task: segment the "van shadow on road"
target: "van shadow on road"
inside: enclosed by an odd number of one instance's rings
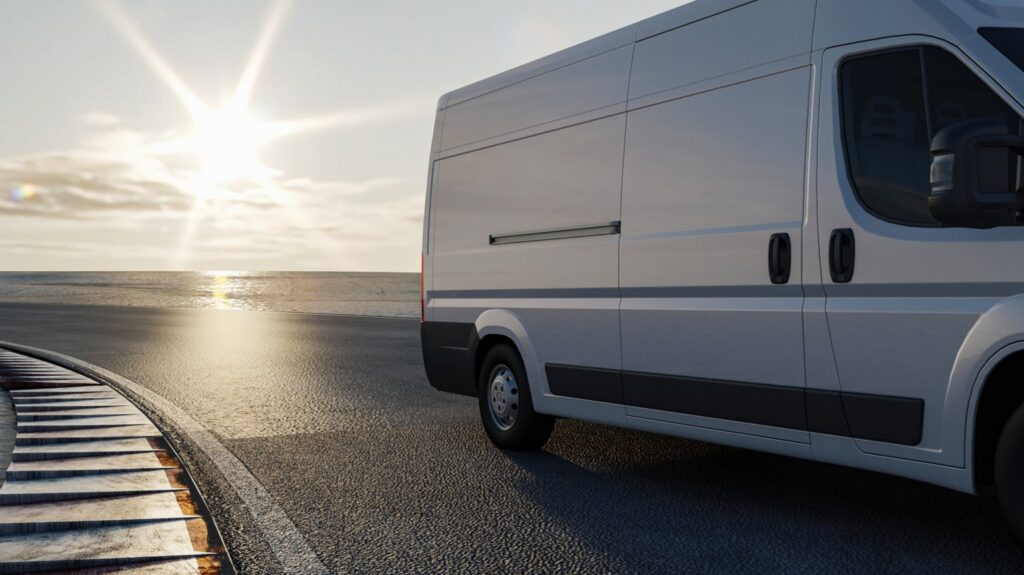
[[[854,573],[1019,572],[1024,560],[1003,527],[996,501],[990,492],[974,497],[898,478],[807,461],[562,420],[546,452],[505,454],[529,477],[518,484],[519,491],[570,534],[629,572],[723,572]]]

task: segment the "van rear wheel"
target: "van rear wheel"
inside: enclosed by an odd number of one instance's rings
[[[483,424],[492,442],[499,448],[513,450],[537,450],[544,446],[553,431],[555,418],[537,413],[533,410],[532,399],[524,366],[517,352],[510,346],[504,344],[493,347],[486,355],[479,376],[479,405]]]
[[[1020,406],[1015,412],[1004,427],[998,442],[995,456],[994,475],[996,490],[1000,506],[1009,527],[1019,547],[1024,550],[1024,406]]]

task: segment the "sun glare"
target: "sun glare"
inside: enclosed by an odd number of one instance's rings
[[[268,125],[247,110],[232,107],[207,110],[196,117],[192,134],[186,138],[189,151],[202,165],[204,179],[214,184],[238,181],[263,181],[277,173],[261,163],[258,158],[259,149],[268,139]]]
[[[149,67],[157,78],[174,94],[192,118],[192,126],[172,131],[173,135],[153,146],[153,152],[175,158],[186,157],[199,166],[189,183],[194,196],[193,203],[183,227],[173,266],[182,267],[189,261],[193,240],[202,220],[215,214],[226,204],[242,195],[257,192],[270,197],[287,212],[292,219],[301,222],[305,219],[300,209],[280,186],[280,171],[263,163],[259,155],[270,142],[316,131],[350,126],[402,113],[407,109],[384,106],[368,109],[352,109],[310,117],[267,121],[250,112],[249,101],[267,57],[289,10],[292,0],[271,0],[263,25],[241,76],[231,96],[218,107],[209,105],[195,93],[115,0],[96,0],[99,6],[115,29]],[[27,199],[34,193],[32,189],[12,191],[13,200]]]

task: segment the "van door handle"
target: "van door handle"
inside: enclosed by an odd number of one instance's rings
[[[779,233],[771,236],[769,247],[769,274],[772,283],[777,285],[788,283],[790,276],[792,254],[790,237],[788,233]]]
[[[855,244],[854,233],[850,228],[832,230],[829,248],[829,265],[831,278],[834,283],[849,283],[853,277],[855,265]]]

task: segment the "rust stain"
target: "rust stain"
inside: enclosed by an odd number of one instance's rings
[[[178,504],[183,514],[188,515],[196,515],[200,514],[198,509],[191,497],[191,494],[187,491],[181,491],[175,493]]]
[[[188,485],[182,481],[182,475],[180,469],[171,469],[165,470],[165,473],[171,486],[175,488],[182,489],[188,489]]]
[[[180,467],[179,463],[166,451],[157,451],[155,454],[161,465],[167,467],[173,467],[177,468]]]
[[[201,575],[218,575],[222,569],[222,563],[219,557],[204,557],[197,559],[199,570]]]

